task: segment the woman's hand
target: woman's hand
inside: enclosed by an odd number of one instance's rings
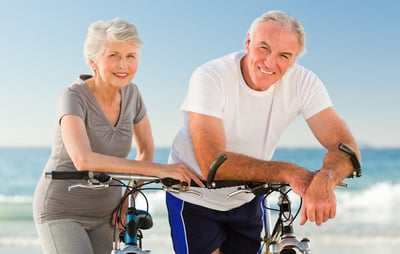
[[[201,187],[205,187],[201,180],[200,176],[199,176],[187,167],[185,164],[181,163],[176,163],[178,164],[172,164],[162,165],[161,170],[158,172],[157,177],[162,178],[172,178],[178,180],[182,182],[185,182],[189,185],[181,187],[184,189],[188,189],[192,180],[199,186]]]

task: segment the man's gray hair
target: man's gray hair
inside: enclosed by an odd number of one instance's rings
[[[282,11],[273,10],[266,13],[255,19],[252,23],[248,31],[250,38],[252,38],[256,30],[261,23],[268,21],[273,21],[277,23],[284,28],[290,29],[297,34],[299,41],[299,51],[297,55],[298,56],[304,55],[306,51],[305,40],[305,34],[304,29],[300,22],[292,17],[291,17],[286,13]]]

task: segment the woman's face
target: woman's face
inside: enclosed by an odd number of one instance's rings
[[[99,58],[97,62],[96,75],[95,79],[99,79],[106,84],[110,85],[117,88],[121,88],[127,85],[131,82],[135,75],[138,67],[139,49],[137,46],[130,42],[121,42],[111,41],[106,44],[103,54]]]

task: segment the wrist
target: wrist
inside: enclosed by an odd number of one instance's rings
[[[325,184],[333,189],[335,188],[338,182],[336,174],[332,170],[328,170],[325,169],[318,171],[316,176],[318,176],[324,183]]]

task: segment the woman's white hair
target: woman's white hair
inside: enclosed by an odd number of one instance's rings
[[[108,21],[97,21],[91,24],[88,29],[88,33],[86,39],[84,43],[84,56],[87,62],[92,61],[96,62],[100,56],[104,53],[105,46],[107,42],[113,41],[124,42],[130,42],[139,48],[143,44],[139,37],[136,27],[132,24],[128,22],[118,18],[112,20]]]

